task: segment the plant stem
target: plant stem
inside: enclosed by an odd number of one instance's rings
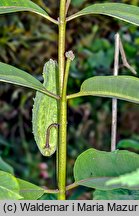
[[[59,193],[58,189],[53,190],[51,189],[46,189],[44,192],[44,193],[49,194],[55,194]]]
[[[58,51],[58,55],[59,71],[59,85],[60,95],[62,95],[63,81],[64,77],[65,63],[65,55],[64,57],[65,51],[65,42],[66,26],[66,0],[61,0],[60,2],[60,6],[59,23],[59,34]]]
[[[43,94],[47,94],[46,95],[55,99],[58,100],[60,99],[60,96],[55,94],[51,92],[46,89],[39,91],[43,93]]]
[[[63,97],[62,96],[60,107],[60,120],[59,118],[60,123],[59,132],[59,145],[58,154],[59,152],[58,159],[58,186],[59,190],[58,199],[61,200],[65,200],[66,198],[66,194],[65,196],[66,190],[66,171],[67,149],[67,144],[66,146],[67,140],[67,100]]]
[[[58,155],[58,168],[57,166],[58,174],[58,186],[59,190],[58,197],[59,200],[65,200],[66,198],[66,154],[67,148],[66,144],[67,140],[67,102],[65,94],[63,94],[63,84],[65,68],[65,42],[66,22],[66,0],[61,0],[60,3],[59,25],[59,34],[58,51],[58,55],[59,75],[59,92],[61,97],[62,95],[60,102],[59,121],[59,136]]]
[[[67,86],[68,80],[69,72],[71,61],[73,61],[75,57],[72,51],[69,51],[65,53],[66,58],[67,58],[65,71],[64,80],[63,90],[62,94],[65,99],[67,95]]]
[[[119,37],[119,49],[121,56],[123,64],[123,66],[124,66],[132,72],[130,73],[134,73],[132,74],[137,75],[137,73],[133,67],[128,63],[125,52],[123,46],[120,36]]]
[[[111,151],[117,150],[116,149],[116,143],[117,127],[117,100],[118,99],[114,98],[112,100],[112,125],[111,134],[112,132],[111,137]],[[118,75],[119,65],[119,35],[118,32],[115,36],[115,50],[114,65],[114,76],[117,76]]]
[[[66,96],[67,100],[72,99],[83,96],[84,95],[79,94],[81,93],[80,92],[76,93],[69,95]],[[86,96],[85,94],[84,96]]]
[[[41,15],[53,23],[57,25],[58,25],[59,22],[51,17],[49,16],[47,16],[43,15],[45,16]]]
[[[71,2],[71,0],[67,0],[66,5],[66,16]]]
[[[74,183],[71,184],[66,187],[66,191],[71,190],[79,186],[78,184]]]
[[[67,98],[66,100],[67,88],[68,78],[71,61],[74,59],[74,55],[72,51],[68,51],[70,52],[66,52],[66,54],[65,54],[67,58],[65,72],[64,77],[64,81],[62,93],[61,106],[60,124],[61,129],[60,133],[60,137],[59,154],[59,165],[58,170],[59,176],[58,181],[59,179],[59,199],[65,199],[65,195],[66,189],[65,185],[66,185],[66,159],[67,144],[66,146],[67,138]],[[60,189],[61,187],[61,191]]]
[[[49,194],[58,194],[59,192],[59,190],[57,189],[52,189],[54,190],[50,189],[46,189],[44,188],[46,187],[42,187],[46,190],[44,192],[44,193]],[[73,189],[79,186],[79,185],[74,182],[75,183],[69,184],[71,185],[66,186],[66,191],[72,190]]]

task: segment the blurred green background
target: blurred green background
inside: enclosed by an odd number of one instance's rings
[[[41,155],[35,143],[32,132],[32,125],[31,121],[34,92],[28,89],[6,84],[0,83],[0,156],[9,164],[13,167],[16,176],[41,186],[50,186],[50,188],[56,187],[55,176],[55,155],[50,158],[46,158]],[[73,50],[76,57],[71,67],[68,88],[68,93],[73,93],[78,91],[82,82],[87,78],[96,75],[109,75],[113,73],[114,39],[115,32],[119,32],[121,36],[129,63],[135,68],[138,73],[139,59],[139,28],[109,17],[95,15],[97,16],[87,16],[73,20],[67,25],[66,46],[66,50]],[[0,61],[10,64],[28,72],[37,78],[42,82],[42,71],[44,63],[50,58],[57,59],[57,27],[49,22],[38,16],[30,13],[24,12],[20,13],[4,15],[0,15]],[[84,97],[68,101],[68,155],[67,184],[73,183],[73,168],[74,162],[79,154],[88,148],[93,147],[97,149],[110,151],[111,115],[111,99],[107,99],[95,97]],[[129,138],[139,142],[139,106],[128,102],[118,101],[118,122],[117,141]],[[51,0],[32,0],[42,7],[53,17],[57,19],[59,8],[58,9],[59,1]],[[68,193],[69,199],[91,199],[90,189],[80,188]],[[73,0],[69,10],[69,15],[74,13],[93,2],[90,0]],[[120,0],[118,1],[94,1],[95,3],[108,2],[120,2],[139,5],[137,0]],[[131,74],[127,69],[123,68],[121,63],[120,74]]]

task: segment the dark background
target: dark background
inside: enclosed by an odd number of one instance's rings
[[[114,39],[115,32],[119,32],[121,36],[129,63],[135,68],[138,73],[139,59],[139,29],[135,26],[117,20],[109,17],[96,15],[92,16],[89,15],[84,17],[73,20],[67,25],[66,44],[66,50],[73,50],[76,57],[71,67],[68,88],[68,93],[73,93],[79,91],[81,83],[87,78],[97,75],[109,75],[113,73]],[[50,158],[46,158],[41,155],[35,143],[32,132],[32,125],[31,121],[33,101],[35,94],[32,90],[8,84],[0,83],[0,154],[4,160],[12,166],[16,176],[34,183],[41,186],[48,185],[52,188],[56,187],[55,176],[55,155]],[[4,15],[0,15],[0,61],[10,64],[28,72],[37,78],[42,81],[42,71],[44,63],[51,58],[57,60],[57,27],[39,16],[25,12],[12,14]],[[67,185],[73,182],[73,169],[74,162],[79,154],[88,148],[93,147],[97,149],[110,151],[111,121],[111,99],[107,99],[95,97],[84,97],[68,101],[68,152]],[[128,102],[118,101],[118,122],[117,141],[125,138],[129,138],[139,141],[139,106]],[[137,5],[139,4],[137,0],[105,1],[73,0],[69,10],[69,15],[74,13],[93,2],[122,2]],[[42,7],[53,17],[57,19],[59,8],[58,9],[59,1],[51,0],[33,0]],[[71,196],[69,192],[69,199],[91,199],[90,189],[80,188],[74,191]],[[120,74],[131,74],[127,69],[123,68],[121,63]]]

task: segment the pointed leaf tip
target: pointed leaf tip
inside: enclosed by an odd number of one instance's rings
[[[98,14],[105,15],[119,19],[133,24],[135,25],[139,25],[139,7],[127,4],[119,3],[97,3],[99,4],[95,4],[91,5],[76,13],[67,18],[67,21],[69,21],[75,18],[82,16],[91,14],[93,15]]]

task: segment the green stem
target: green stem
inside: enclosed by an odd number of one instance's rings
[[[72,99],[83,96],[84,95],[79,94],[81,93],[80,92],[76,93],[69,95],[66,96],[67,100]],[[86,96],[85,94],[84,96]]]
[[[71,61],[73,61],[75,56],[74,55],[72,51],[69,51],[65,53],[66,59],[67,57],[65,72],[64,78],[64,82],[62,96],[63,97],[66,99],[67,95],[67,86],[68,80],[69,72]]]
[[[46,189],[44,192],[44,193],[49,194],[55,194],[59,193],[58,189],[53,190],[49,189]]]
[[[60,199],[64,200],[66,197],[65,198],[66,188],[66,166],[67,156],[66,158],[67,152],[67,144],[66,146],[67,140],[67,101],[66,96],[67,90],[67,86],[69,71],[71,60],[75,59],[74,58],[72,51],[70,51],[66,53],[66,55],[67,59],[65,72],[64,79],[63,89],[62,92],[61,105],[60,109],[61,113],[60,118],[60,123],[59,140],[59,146],[58,153],[59,151],[58,168],[58,174],[59,198]]]
[[[62,96],[60,107],[60,119],[59,136],[59,147],[58,151],[59,155],[58,160],[58,182],[59,194],[58,199],[61,200],[65,200],[66,198],[66,169],[67,151],[67,144],[66,146],[67,140],[67,100],[63,97]]]
[[[39,91],[47,95],[48,96],[49,96],[57,100],[61,99],[60,98],[60,96],[53,93],[52,93],[46,89],[44,90]]]
[[[61,109],[60,122],[59,147],[59,160],[58,173],[59,179],[58,177],[59,187],[59,199],[65,199],[66,187],[66,165],[67,157],[66,159],[67,151],[67,144],[66,146],[67,140],[67,98],[66,100],[67,88],[68,78],[71,61],[74,59],[74,55],[72,51],[68,51],[70,52],[66,52],[65,55],[67,58],[65,71],[64,78],[63,88],[62,93],[61,104],[60,111]]]
[[[63,81],[64,77],[65,65],[65,43],[66,27],[66,0],[61,0],[60,2],[60,6],[59,23],[59,33],[58,50],[58,55],[59,71],[59,85],[60,95],[62,95]]]
[[[66,187],[66,191],[71,190],[79,186],[78,184],[74,183],[72,184],[71,184]]]
[[[49,194],[58,194],[59,192],[59,190],[57,189],[52,189],[54,190],[50,189],[47,189],[43,188],[45,189],[44,193]],[[79,185],[74,182],[75,183],[69,184],[71,185],[66,186],[66,191],[72,190],[73,189],[79,186]]]
[[[58,155],[58,165],[57,169],[58,173],[58,186],[59,190],[58,197],[59,200],[65,200],[66,198],[66,153],[67,145],[66,147],[67,135],[67,102],[66,97],[67,96],[63,95],[63,84],[65,68],[65,43],[66,23],[66,0],[61,0],[60,3],[59,25],[59,32],[58,51],[58,55],[59,75],[59,92],[61,97],[62,95],[60,102],[59,123],[59,136]]]
[[[59,22],[51,17],[49,16],[47,16],[43,15],[45,16],[41,15],[53,23],[57,25],[59,24]]]

